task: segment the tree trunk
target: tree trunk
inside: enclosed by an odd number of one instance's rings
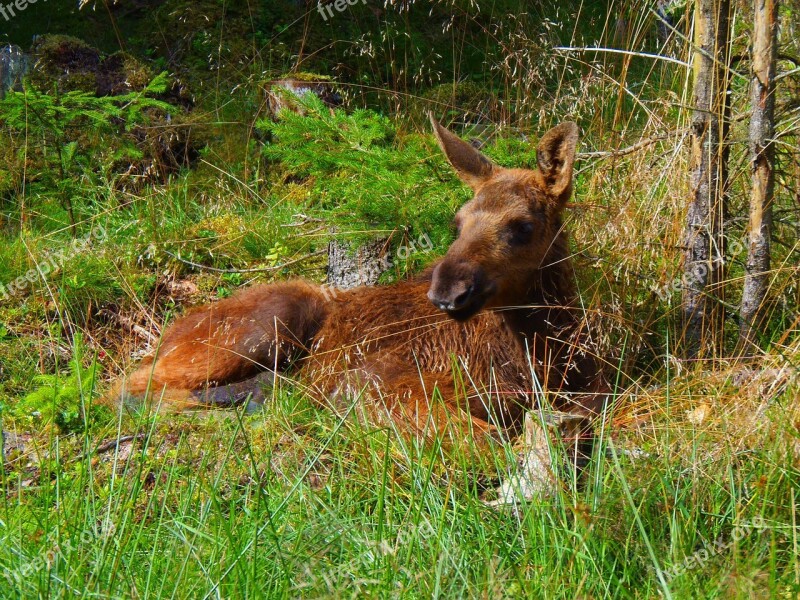
[[[690,357],[701,355],[718,357],[722,352],[722,332],[724,320],[723,299],[724,263],[725,250],[723,226],[727,208],[727,149],[726,142],[729,118],[729,105],[727,100],[729,64],[729,25],[730,0],[697,0],[695,11],[694,85],[692,125],[691,196],[685,236],[684,278],[682,306],[684,354]]]
[[[333,239],[329,244],[328,257],[327,284],[333,288],[348,289],[363,285],[375,285],[378,281],[381,274],[388,269],[388,239],[380,238],[354,248],[351,244]]]
[[[0,48],[0,100],[3,99],[8,91],[13,89],[17,90],[21,89],[23,77],[26,75],[30,67],[31,62],[28,57],[18,46],[12,45],[8,45]]]
[[[774,146],[772,142],[774,136],[775,86],[778,0],[754,0],[753,68],[751,97],[752,111],[749,130],[749,146],[752,175],[752,191],[750,200],[748,253],[740,317],[740,346],[743,353],[757,342],[759,330],[762,324],[764,301],[768,290],[770,262],[770,239],[772,223],[772,208],[774,185]]]

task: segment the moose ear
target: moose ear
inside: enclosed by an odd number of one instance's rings
[[[475,190],[487,180],[489,179],[496,168],[492,162],[468,143],[462,140],[439,124],[434,117],[433,112],[429,114],[434,133],[440,147],[460,178],[467,184]]]
[[[557,197],[568,196],[571,191],[571,186],[577,145],[579,134],[579,127],[573,122],[564,122],[550,130],[541,139],[537,149],[537,157],[538,167],[543,176],[550,193]]]

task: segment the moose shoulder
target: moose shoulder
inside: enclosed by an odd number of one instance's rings
[[[302,281],[255,286],[219,302],[192,311],[167,328],[157,354],[116,387],[113,397],[124,402],[148,397],[180,407],[232,403],[259,389],[274,373],[291,372],[318,401],[336,406],[339,399],[359,397],[370,414],[391,418],[418,431],[446,428],[450,422],[466,419],[477,433],[517,427],[525,411],[538,400],[534,390],[545,389],[558,409],[589,417],[601,409],[606,387],[597,361],[585,347],[582,320],[576,308],[576,291],[561,214],[571,194],[578,129],[574,123],[564,123],[547,132],[538,145],[536,170],[501,168],[431,118],[438,143],[460,178],[474,190],[474,196],[455,216],[459,234],[442,259],[419,277],[387,286],[357,288],[328,296],[319,286]]]

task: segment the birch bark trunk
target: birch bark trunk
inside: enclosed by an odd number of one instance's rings
[[[719,356],[722,352],[722,331],[724,322],[723,295],[725,245],[723,227],[727,209],[727,135],[729,119],[729,106],[727,98],[730,54],[730,0],[697,0],[695,10],[694,90],[693,95],[691,177],[691,195],[685,235],[684,276],[682,305],[684,354],[688,356]]]
[[[751,163],[752,187],[749,215],[748,252],[745,266],[746,270],[740,315],[740,350],[745,353],[757,343],[759,330],[763,324],[764,302],[768,292],[770,263],[770,238],[772,226],[772,206],[774,190],[774,128],[778,0],[754,0],[753,60],[751,97],[752,113],[749,129],[749,147]]]

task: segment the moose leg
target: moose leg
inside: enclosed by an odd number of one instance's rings
[[[249,390],[260,389],[261,380],[250,386],[228,387],[266,370],[284,371],[291,362],[307,353],[310,343],[327,316],[326,300],[317,286],[298,281],[249,288],[227,299],[198,309],[179,319],[167,329],[155,358],[147,361],[116,388],[112,400],[126,404],[139,400],[150,392],[153,399],[175,404],[179,408],[189,405],[226,405]]]
[[[564,401],[555,403],[561,409],[574,417],[565,422],[568,426],[564,436],[565,441],[569,439],[573,462],[578,473],[582,472],[590,462],[595,443],[594,422],[597,417],[601,417],[610,398],[610,388],[603,375],[597,358],[588,352],[577,351],[571,346],[561,362],[565,365],[562,370],[564,385],[561,390],[565,397]]]
[[[197,398],[198,405],[222,408],[236,406],[247,402],[248,413],[257,410],[265,401],[264,388],[273,386],[275,375],[273,371],[268,370],[246,380],[222,386],[210,387],[200,391],[194,392],[193,396]]]

